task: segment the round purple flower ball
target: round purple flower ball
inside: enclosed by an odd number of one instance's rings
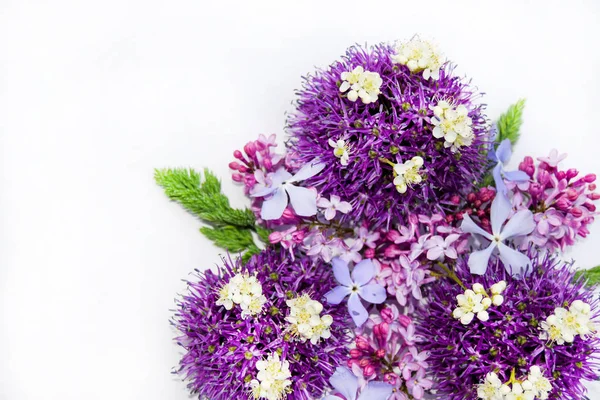
[[[466,325],[452,313],[457,307],[457,295],[465,294],[465,288],[461,288],[453,279],[440,279],[429,287],[429,306],[419,310],[419,332],[424,338],[424,350],[431,352],[428,360],[430,371],[435,377],[435,388],[438,398],[452,400],[478,400],[477,390],[479,385],[483,384],[488,373],[496,373],[502,383],[509,382],[512,372],[517,379],[527,377],[530,366],[538,366],[553,388],[548,393],[549,399],[561,399],[580,400],[584,398],[586,390],[581,381],[597,379],[599,372],[600,340],[596,332],[585,335],[575,335],[573,342],[561,342],[544,336],[544,328],[547,318],[555,313],[556,308],[567,309],[577,301],[587,303],[591,308],[589,312],[590,321],[597,320],[600,313],[597,296],[592,289],[585,286],[582,279],[576,279],[572,266],[554,258],[530,253],[533,268],[531,273],[522,279],[512,278],[498,259],[491,259],[485,276],[471,275],[465,258],[457,260],[454,270],[459,280],[469,289],[478,283],[490,293],[489,288],[503,280],[507,285],[502,293],[503,301],[500,305],[491,304],[487,311],[488,320],[480,320],[477,315]]]
[[[177,372],[189,381],[188,387],[192,393],[212,400],[251,399],[261,397],[253,393],[253,384],[258,382],[258,362],[276,354],[288,367],[291,375],[284,394],[289,400],[306,400],[320,397],[329,386],[328,380],[338,365],[342,365],[347,359],[347,331],[349,324],[347,312],[341,305],[331,305],[323,301],[320,316],[327,315],[333,317],[329,327],[330,336],[321,338],[314,344],[309,340],[301,340],[285,318],[291,316],[288,301],[307,294],[312,300],[321,301],[324,294],[337,285],[330,267],[306,258],[293,260],[288,252],[268,249],[254,256],[244,266],[240,260],[223,259],[223,264],[216,273],[209,270],[195,273],[197,280],[188,282],[188,291],[177,300],[177,308],[172,323],[182,334],[176,338],[177,343],[186,350]],[[241,275],[255,278],[262,288],[262,309],[258,314],[245,315],[239,304],[223,305],[220,301],[223,287],[233,278]]]
[[[317,188],[322,196],[338,195],[353,205],[353,210],[342,218],[347,221],[355,221],[367,218],[378,226],[404,221],[409,211],[426,214],[443,213],[452,196],[472,188],[485,171],[486,160],[485,151],[488,135],[488,124],[483,112],[484,106],[474,102],[480,95],[463,79],[453,75],[453,67],[447,63],[441,66],[438,79],[425,79],[422,73],[412,73],[407,66],[393,62],[396,51],[392,45],[381,44],[368,48],[357,46],[350,47],[342,58],[328,67],[304,78],[303,88],[297,92],[296,109],[288,118],[289,148],[296,152],[301,162],[305,163],[318,158],[327,165],[322,172],[307,182]],[[463,111],[469,120],[468,127],[460,126],[469,131],[471,143],[454,149],[448,141],[451,136],[434,137],[434,128],[439,124],[456,122],[456,114],[436,114],[435,109],[443,101],[450,106],[450,113]],[[362,67],[365,73],[377,73],[381,79],[378,95],[365,101],[350,94],[353,87],[343,92],[353,80],[346,73],[354,71],[356,67]],[[394,182],[396,175],[391,164],[402,164],[416,156],[421,157],[424,163],[420,170],[421,180],[418,184],[409,182],[405,192],[401,193]],[[368,79],[378,80],[371,74]],[[443,129],[453,130],[452,126]]]

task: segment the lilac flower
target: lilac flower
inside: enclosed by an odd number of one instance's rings
[[[547,157],[538,157],[537,160],[541,162],[545,162],[547,164],[551,167],[556,168],[559,163],[567,157],[567,153],[559,154],[557,149],[552,149],[549,156]]]
[[[529,176],[521,170],[511,171],[505,171],[505,165],[509,160],[512,154],[511,143],[509,139],[504,139],[498,146],[495,152],[491,151],[488,153],[490,158],[495,161],[497,161],[497,163],[493,170],[493,176],[499,193],[500,192],[506,194],[507,190],[504,180],[520,183],[519,182],[529,181]]]
[[[351,204],[345,201],[341,201],[340,197],[336,195],[331,195],[329,200],[323,197],[319,198],[317,202],[317,207],[325,209],[324,214],[325,219],[329,221],[335,218],[336,212],[340,211],[339,212],[343,214],[347,214],[352,208]]]
[[[473,274],[483,275],[486,271],[489,259],[496,248],[503,263],[513,275],[521,275],[530,263],[530,259],[524,254],[507,246],[504,242],[509,239],[531,233],[535,228],[535,222],[533,218],[533,214],[528,210],[521,210],[516,213],[509,219],[511,211],[511,203],[502,193],[498,193],[494,199],[491,206],[491,223],[492,235],[475,224],[468,214],[465,214],[461,228],[464,232],[481,235],[491,242],[486,249],[477,251],[470,254],[468,262],[470,269]],[[504,224],[508,219],[508,223]]]
[[[361,261],[363,256],[359,253],[363,246],[363,243],[359,240],[349,238],[344,241],[344,247],[342,251],[338,256],[347,263],[352,262],[357,263]]]
[[[359,384],[358,379],[347,367],[338,367],[329,380],[334,389],[347,400],[386,400],[391,394],[393,389],[392,386],[386,383],[373,381],[368,382],[357,397],[357,392],[359,389]],[[323,398],[323,400],[340,400],[339,396],[329,395]]]
[[[298,216],[310,216],[315,215],[317,211],[316,200],[317,195],[313,190],[306,188],[293,185],[292,183],[303,181],[316,175],[326,166],[321,163],[316,163],[314,160],[304,165],[295,175],[290,174],[285,168],[279,168],[270,178],[272,183],[268,186],[256,186],[251,196],[254,197],[260,197],[271,196],[263,202],[261,213],[261,218],[265,220],[275,220],[281,217],[288,204],[288,196],[294,210]]]
[[[427,251],[427,259],[432,260],[436,260],[444,256],[449,258],[456,259],[458,255],[454,244],[461,236],[457,234],[451,234],[444,238],[438,235],[432,237],[425,243],[424,247]]]
[[[426,390],[430,389],[433,385],[433,381],[425,377],[425,369],[419,369],[413,377],[406,382],[406,386],[411,393],[415,399],[422,399],[424,395]]]
[[[417,331],[423,338],[421,350],[429,352],[428,371],[436,378],[434,386],[438,399],[451,400],[477,400],[477,386],[485,381],[486,374],[496,372],[502,382],[507,382],[514,368],[517,379],[527,375],[531,366],[541,365],[546,377],[551,377],[552,391],[548,399],[586,399],[583,381],[597,379],[600,354],[600,337],[593,336],[586,339],[576,338],[573,343],[550,344],[547,339],[540,338],[541,323],[554,312],[557,305],[571,305],[576,299],[591,305],[590,317],[597,323],[600,312],[600,302],[594,288],[585,287],[583,279],[574,279],[575,271],[570,263],[566,264],[550,256],[543,256],[533,250],[528,253],[534,272],[524,277],[513,278],[501,261],[490,260],[486,275],[480,276],[471,274],[466,258],[460,256],[453,269],[459,280],[470,289],[475,283],[488,288],[501,281],[506,281],[506,287],[502,294],[504,300],[502,304],[488,308],[489,318],[486,322],[475,318],[471,324],[464,325],[452,316],[452,310],[457,304],[456,296],[464,293],[464,289],[449,279],[438,279],[428,287],[429,302],[427,307],[419,309]]]
[[[538,213],[534,215],[534,219],[537,224],[536,230],[540,235],[545,236],[549,235],[550,230],[556,227],[560,227],[563,223],[563,219],[558,211],[554,209],[549,209],[542,213]]]
[[[351,277],[348,264],[340,258],[334,258],[332,261],[333,272],[336,279],[340,285],[334,288],[325,295],[327,302],[331,304],[339,304],[345,297],[349,295],[348,304],[348,308],[351,316],[357,326],[361,326],[368,318],[368,313],[361,301],[361,298],[370,303],[377,304],[383,303],[387,297],[386,292],[384,287],[376,283],[369,283],[373,278],[375,274],[375,268],[371,260],[364,260],[355,265]]]
[[[358,237],[358,240],[362,242],[364,246],[371,248],[375,248],[377,244],[376,245],[376,241],[380,238],[380,232],[372,232],[367,228],[363,226],[355,229],[355,232]]]

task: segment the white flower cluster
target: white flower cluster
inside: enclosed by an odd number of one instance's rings
[[[527,378],[522,381],[516,381],[512,375],[510,382],[503,384],[500,380],[497,374],[493,372],[488,373],[484,382],[477,387],[477,394],[479,399],[488,400],[531,400],[538,399],[543,400],[548,399],[549,394],[552,390],[552,386],[549,380],[543,374],[539,366],[531,366]]]
[[[290,308],[290,314],[285,320],[291,324],[292,332],[297,335],[304,342],[309,339],[313,345],[318,343],[321,338],[326,339],[332,336],[329,329],[334,319],[329,315],[319,316],[323,309],[323,305],[319,302],[311,299],[307,293],[301,296],[285,302]]]
[[[336,141],[329,139],[328,142],[329,146],[333,148],[333,152],[336,157],[340,159],[340,163],[345,166],[348,165],[349,159],[349,146],[344,139],[340,139]]]
[[[395,177],[394,180],[394,184],[399,193],[406,193],[409,184],[417,184],[422,181],[422,177],[419,172],[420,168],[423,166],[424,162],[423,158],[419,156],[416,156],[411,159],[401,164],[395,164],[393,168]]]
[[[241,315],[243,319],[258,314],[262,311],[263,307],[267,300],[262,293],[262,286],[255,276],[248,276],[248,274],[236,274],[219,291],[219,298],[215,305],[223,305],[227,310],[231,310],[235,304],[240,306],[242,310]]]
[[[472,126],[472,120],[468,115],[468,109],[463,105],[455,107],[445,100],[441,100],[432,108],[435,116],[431,121],[434,126],[433,135],[436,139],[445,138],[444,147],[449,148],[454,152],[463,146],[469,146],[472,144],[474,137]]]
[[[491,297],[488,294],[483,285],[477,283],[473,285],[473,290],[469,289],[465,290],[464,294],[456,295],[458,306],[454,310],[452,314],[455,319],[459,319],[464,326],[470,324],[476,314],[479,320],[486,321],[490,318],[487,311],[491,305],[500,306],[504,301],[502,294],[506,287],[506,281],[501,281],[495,284],[490,287]]]
[[[561,307],[557,307],[552,315],[548,316],[541,324],[542,331],[539,338],[554,341],[560,345],[567,343],[572,343],[578,334],[582,338],[594,334],[597,330],[595,325],[591,320],[591,309],[590,305],[580,300],[575,300],[570,306],[568,310]]]
[[[291,375],[289,368],[289,362],[285,360],[281,361],[279,357],[278,353],[273,353],[264,360],[260,360],[256,362],[256,367],[258,371],[256,379],[251,380],[250,385],[252,389],[252,394],[255,399],[263,398],[269,400],[280,400],[285,398],[287,389],[292,383],[290,379]]]
[[[397,64],[406,65],[412,73],[416,73],[423,72],[423,79],[431,79],[438,80],[440,76],[440,68],[444,62],[443,55],[432,42],[422,40],[418,37],[415,37],[409,41],[402,43],[397,43],[395,48],[396,54],[392,56],[392,61]]]
[[[355,102],[359,97],[364,104],[369,104],[377,101],[378,96],[381,92],[380,89],[383,81],[378,73],[364,70],[363,66],[356,66],[353,71],[342,72],[341,75],[342,82],[339,89],[343,93],[348,91],[347,96],[348,100]]]

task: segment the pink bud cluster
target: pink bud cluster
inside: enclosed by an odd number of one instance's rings
[[[244,194],[249,194],[253,187],[258,183],[265,180],[268,173],[274,172],[283,164],[284,158],[282,155],[275,153],[274,148],[277,146],[276,141],[276,135],[272,134],[268,138],[261,134],[257,140],[248,142],[243,148],[243,152],[239,150],[235,150],[233,155],[236,160],[229,164],[229,168],[233,170],[232,179],[236,182],[244,184]]]
[[[400,314],[396,306],[392,305],[382,309],[379,315],[373,314],[361,329],[357,333],[355,340],[355,347],[351,350],[348,365],[353,371],[359,370],[365,379],[383,381],[392,385],[394,390],[390,400],[422,399],[426,390],[432,388],[432,381],[426,378],[428,352],[419,352],[417,348],[420,338],[415,335],[415,327],[410,317]]]
[[[596,206],[593,202],[600,199],[600,194],[596,192],[596,175],[590,174],[580,177],[577,169],[559,170],[557,163],[567,155],[558,157],[554,151],[550,157],[537,158],[539,162],[537,166],[531,157],[527,157],[520,163],[519,168],[530,176],[531,181],[522,183],[507,182],[507,186],[513,191],[513,205],[516,209],[529,208],[534,214],[534,218],[537,224],[536,229],[520,244],[523,248],[527,247],[530,243],[554,251],[559,249],[563,250],[568,246],[574,245],[577,237],[585,237],[589,234],[588,225],[593,222],[596,214]]]
[[[462,231],[448,224],[442,215],[436,214],[430,216],[413,214],[408,217],[408,226],[401,226],[398,230],[381,231],[379,237],[375,245],[366,249],[363,253],[364,257],[373,259],[377,270],[376,281],[387,289],[388,293],[395,298],[401,306],[408,306],[411,310],[423,297],[421,287],[434,280],[430,270],[433,263],[439,261],[443,262],[448,259],[456,259],[459,255],[467,252],[468,238]]]
[[[459,210],[453,214],[447,214],[446,219],[447,223],[459,226],[462,221],[464,213],[468,215],[476,221],[477,221],[479,226],[491,232],[490,213],[491,203],[495,197],[496,193],[495,189],[490,187],[483,187],[467,194],[462,202],[458,196],[454,196],[452,200],[453,203],[461,206]]]

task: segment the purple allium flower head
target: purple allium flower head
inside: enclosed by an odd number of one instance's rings
[[[457,276],[468,289],[477,283],[489,288],[503,280],[508,284],[502,293],[504,300],[500,306],[493,305],[488,309],[489,319],[483,321],[476,318],[466,325],[452,315],[457,303],[456,296],[464,293],[464,289],[449,279],[440,279],[429,287],[430,302],[427,308],[418,309],[419,317],[418,332],[424,339],[422,347],[430,352],[428,360],[430,372],[434,377],[438,398],[449,400],[473,400],[477,398],[477,385],[482,383],[489,372],[496,372],[503,382],[507,382],[514,368],[517,377],[525,376],[531,366],[538,365],[553,386],[549,399],[579,400],[584,398],[585,390],[581,380],[596,380],[600,370],[600,339],[595,335],[585,337],[576,337],[573,343],[559,344],[540,338],[541,323],[559,307],[568,307],[577,299],[590,305],[592,320],[598,321],[600,312],[598,299],[593,289],[585,287],[581,279],[575,281],[572,266],[558,261],[550,256],[542,256],[529,252],[533,268],[531,273],[520,279],[513,279],[499,259],[492,259],[484,276],[471,275],[465,256],[459,259],[454,269]]]
[[[302,89],[297,92],[296,110],[288,119],[290,138],[287,146],[295,151],[300,159],[307,162],[317,157],[328,166],[321,173],[307,182],[317,188],[322,196],[338,195],[353,206],[353,210],[342,218],[347,221],[364,219],[374,220],[375,226],[386,226],[391,222],[404,220],[409,210],[427,214],[444,211],[445,203],[452,195],[472,187],[474,182],[479,180],[488,162],[484,150],[487,143],[487,123],[482,106],[473,102],[479,95],[462,79],[452,75],[453,67],[447,64],[441,70],[439,80],[424,79],[422,74],[412,74],[406,66],[392,63],[394,48],[386,43],[367,48],[355,46],[348,49],[344,57],[327,68],[306,77]],[[454,106],[464,106],[468,111],[468,118],[472,119],[473,142],[455,151],[444,146],[444,139],[436,139],[433,135],[434,108],[442,99]],[[339,89],[342,72],[350,71],[361,65],[365,70],[379,74],[383,80],[377,100],[368,104],[358,101],[350,101]],[[385,159],[398,165],[416,156],[423,157],[422,182],[411,184],[405,193],[399,193],[394,184],[394,172],[389,164],[381,161]],[[332,148],[332,143],[339,147],[341,139],[347,148]]]
[[[173,323],[181,334],[176,340],[185,350],[178,372],[188,380],[191,392],[214,400],[253,399],[250,389],[250,381],[257,378],[256,362],[274,352],[289,363],[292,385],[286,398],[290,400],[306,400],[320,397],[328,386],[328,380],[337,366],[346,361],[348,339],[346,330],[350,322],[344,307],[323,303],[322,313],[334,318],[330,328],[331,336],[327,339],[322,338],[318,344],[296,339],[289,331],[289,324],[285,319],[289,314],[288,300],[307,293],[314,300],[321,301],[325,293],[336,285],[330,267],[303,257],[293,262],[287,250],[266,250],[253,257],[246,265],[226,259],[217,274],[210,271],[202,272],[196,271],[197,280],[188,283],[188,290],[178,301]],[[266,299],[262,313],[243,319],[239,306],[226,310],[224,306],[216,306],[220,288],[238,273],[246,273],[257,278],[262,285],[262,292]]]

